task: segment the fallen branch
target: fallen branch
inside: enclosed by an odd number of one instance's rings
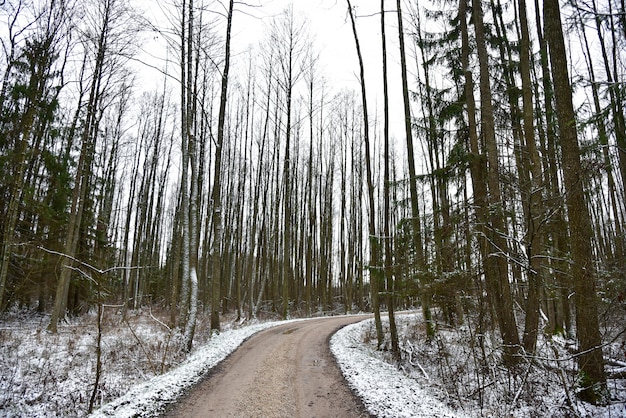
[[[406,340],[405,344],[405,348],[403,349],[407,354],[407,358],[410,365],[414,367],[418,367],[421,371],[430,384],[431,380],[428,374],[425,370],[416,359],[414,363],[413,360],[414,347],[412,344],[409,340]]]

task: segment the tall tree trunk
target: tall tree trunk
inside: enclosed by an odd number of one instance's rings
[[[188,72],[187,85],[187,108],[186,133],[188,145],[189,163],[191,171],[190,181],[189,212],[188,230],[186,232],[188,236],[189,254],[189,279],[190,293],[188,310],[183,339],[186,352],[191,352],[196,325],[198,302],[198,278],[197,274],[198,258],[198,185],[199,181],[198,164],[198,139],[195,127],[196,113],[196,95],[195,77],[191,78],[191,72]],[[194,9],[193,0],[189,0],[189,9],[188,54],[190,58],[188,63],[189,69],[195,63],[191,60],[193,53]],[[199,59],[197,54],[195,60]]]
[[[211,315],[211,329],[220,331],[219,305],[220,301],[220,290],[222,279],[221,275],[222,261],[221,251],[222,245],[222,216],[221,189],[222,151],[224,140],[225,122],[225,118],[227,99],[228,77],[230,68],[230,50],[231,34],[234,0],[230,0],[227,19],[227,28],[225,48],[225,58],[224,69],[222,73],[219,114],[218,119],[218,135],[215,153],[215,163],[212,200],[213,208],[212,220],[213,228],[212,255],[212,282]]]
[[[370,292],[372,296],[372,308],[374,312],[378,348],[382,345],[383,339],[382,324],[380,316],[379,293],[380,271],[381,271],[379,251],[379,243],[376,234],[376,221],[375,202],[373,178],[369,130],[369,121],[366,90],[364,68],[359,39],[357,33],[355,20],[352,7],[350,0],[346,0],[351,22],[359,64],[359,78],[361,89],[361,93],[363,112],[363,120],[366,174],[368,203],[368,226],[370,250],[370,260],[369,264],[370,276]]]
[[[513,303],[509,280],[508,259],[509,253],[508,244],[505,238],[505,230],[503,222],[504,214],[502,207],[499,177],[499,166],[490,82],[488,56],[483,18],[482,4],[480,0],[472,0],[472,14],[475,26],[476,42],[480,72],[480,101],[481,133],[486,149],[486,160],[487,164],[486,177],[489,189],[487,199],[489,215],[485,219],[486,231],[489,243],[485,261],[485,272],[488,289],[494,302],[498,321],[505,349],[504,363],[511,365],[519,361],[516,355],[519,351],[520,341],[513,311]]]
[[[283,228],[283,244],[282,267],[282,315],[283,319],[287,319],[289,312],[289,287],[292,280],[292,270],[291,266],[292,260],[292,210],[291,206],[292,200],[291,174],[292,166],[290,157],[291,149],[291,122],[292,104],[293,70],[292,66],[293,60],[292,51],[289,50],[286,99],[286,124],[285,128],[286,134],[283,174],[284,199]]]
[[[566,204],[570,230],[571,241],[572,277],[576,310],[577,337],[580,351],[578,358],[581,377],[580,383],[583,389],[578,393],[581,399],[595,404],[604,400],[606,395],[606,379],[601,346],[602,342],[598,319],[598,305],[595,285],[596,280],[593,262],[591,241],[592,233],[589,213],[583,189],[583,174],[580,158],[580,149],[577,136],[575,115],[572,100],[572,90],[570,84],[567,59],[558,0],[544,0],[545,37],[549,47],[549,53],[552,72],[563,161],[563,175],[566,194]]]
[[[538,332],[540,291],[542,287],[542,262],[543,232],[539,230],[545,219],[542,212],[543,197],[542,193],[543,187],[541,164],[535,138],[532,94],[530,54],[531,49],[526,10],[526,0],[519,0],[519,15],[521,35],[520,52],[520,67],[522,86],[523,114],[522,112],[524,138],[527,151],[529,155],[530,171],[532,178],[532,186],[527,200],[530,207],[529,216],[527,220],[527,231],[526,244],[529,263],[528,280],[528,291],[523,342],[524,351],[531,353],[535,351]]]
[[[424,320],[426,324],[426,330],[427,338],[432,338],[435,333],[430,306],[430,296],[426,289],[424,276],[426,272],[426,267],[422,242],[422,235],[420,221],[419,201],[417,189],[417,180],[415,168],[415,162],[412,129],[407,70],[403,23],[401,0],[397,0],[396,4],[399,35],[400,59],[402,82],[402,86],[404,109],[404,122],[406,141],[409,176],[409,186],[411,210],[411,215],[412,237],[417,267],[418,281],[421,284],[420,289],[420,299]]]
[[[384,261],[384,275],[387,285],[387,302],[391,339],[391,350],[395,358],[399,358],[399,350],[397,329],[395,320],[394,303],[394,284],[392,268],[393,262],[391,229],[390,225],[391,219],[390,196],[390,155],[389,132],[389,106],[388,85],[387,62],[387,48],[384,5],[386,0],[381,0],[380,6],[381,16],[381,29],[382,51],[383,73],[383,95],[384,103],[383,107],[384,119],[384,148],[383,199],[383,226],[384,252],[385,256]],[[412,151],[409,148],[408,153],[412,155]],[[401,32],[400,36],[402,39],[403,35]]]
[[[64,249],[65,256],[61,262],[61,272],[57,286],[54,304],[49,324],[47,328],[49,332],[56,333],[58,322],[64,315],[66,310],[73,263],[72,259],[76,254],[80,232],[80,228],[88,185],[98,129],[97,129],[100,119],[97,114],[102,94],[101,84],[104,76],[104,63],[108,47],[108,39],[114,4],[114,0],[108,0],[102,5],[104,9],[95,53],[94,72],[92,77],[84,127],[81,137],[81,149],[77,169],[68,223]]]
[[[541,7],[539,0],[535,0],[535,17],[538,43],[540,47],[540,59],[544,97],[544,109],[537,105],[536,115],[545,114],[545,136],[544,140],[547,158],[545,158],[544,181],[549,199],[548,206],[553,213],[546,229],[545,241],[552,240],[553,244],[553,256],[550,262],[553,266],[554,282],[546,285],[548,304],[554,308],[547,311],[554,311],[554,315],[549,318],[550,322],[548,328],[551,332],[558,332],[565,331],[568,335],[572,335],[571,314],[569,295],[571,291],[571,284],[568,274],[569,266],[565,259],[569,251],[569,238],[563,207],[559,171],[559,159],[557,155],[558,147],[556,131],[556,118],[553,104],[554,98],[552,79],[549,68],[547,44],[545,40],[541,23]],[[543,130],[543,126],[539,121],[538,128]],[[539,97],[538,90],[535,95]]]
[[[192,69],[192,34],[188,26],[187,5],[194,0],[184,0],[182,4],[181,43],[181,134],[181,169],[180,196],[181,258],[181,280],[179,324],[183,329],[186,325],[189,306],[189,284],[190,280],[189,263],[190,240],[189,235],[189,171],[190,121],[191,104],[187,102],[193,99],[189,91],[191,85]]]
[[[310,136],[307,170],[307,204],[307,226],[305,258],[305,312],[306,316],[311,316],[312,300],[313,274],[313,251],[315,228],[315,206],[313,190],[314,189],[313,178],[313,162],[314,150],[313,152],[314,136],[313,98],[314,78],[312,73],[309,85],[309,138]],[[312,63],[309,71],[313,72]]]

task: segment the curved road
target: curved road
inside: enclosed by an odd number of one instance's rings
[[[295,322],[274,327],[254,335],[225,360],[202,382],[168,412],[166,417],[258,417],[262,418],[281,417],[289,418],[356,417],[370,417],[365,409],[348,387],[329,349],[329,339],[332,334],[345,325],[367,319],[363,316],[340,316]]]

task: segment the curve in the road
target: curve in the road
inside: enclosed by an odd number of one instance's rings
[[[300,321],[274,327],[256,334],[245,342],[212,373],[169,411],[166,416],[179,418],[202,417],[258,417],[262,418],[283,417],[287,418],[358,417],[370,417],[361,403],[350,391],[329,349],[329,337],[344,325],[364,320],[364,316],[341,316]]]

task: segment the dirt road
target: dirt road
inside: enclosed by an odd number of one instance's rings
[[[347,386],[329,350],[328,340],[333,333],[344,325],[366,319],[362,316],[341,316],[290,323],[265,330],[252,337],[216,368],[214,372],[168,412],[167,417],[260,417],[264,418],[281,417],[289,418],[356,417],[369,417],[365,409]]]

